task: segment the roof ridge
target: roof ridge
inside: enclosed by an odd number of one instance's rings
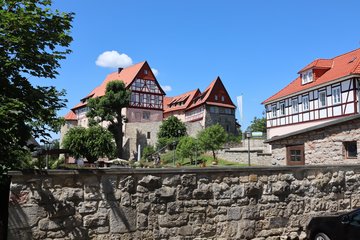
[[[356,48],[356,49],[350,51],[339,55],[332,58],[333,59],[337,58],[350,53],[360,50],[360,48]]]

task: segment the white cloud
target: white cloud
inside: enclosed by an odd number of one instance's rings
[[[168,85],[164,86],[161,86],[161,87],[165,92],[169,92],[172,91],[172,87]]]
[[[153,68],[151,68],[152,71],[155,76],[156,76],[160,73],[159,72],[157,69]]]
[[[96,61],[96,65],[98,66],[110,68],[116,68],[120,67],[124,68],[129,66],[133,64],[132,59],[127,55],[123,53],[121,54],[118,52],[114,50],[112,51],[106,51],[99,55]]]

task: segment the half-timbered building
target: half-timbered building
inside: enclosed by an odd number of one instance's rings
[[[94,98],[104,96],[107,83],[116,80],[123,81],[127,89],[131,90],[131,94],[129,107],[122,109],[122,114],[126,117],[126,121],[123,126],[124,135],[125,137],[124,142],[126,157],[134,156],[138,144],[147,145],[155,145],[157,138],[157,134],[158,126],[163,119],[163,100],[165,93],[159,84],[148,63],[146,61],[124,68],[119,68],[118,71],[109,74],[103,82],[99,86],[95,88],[76,105],[65,117],[66,123],[63,127],[60,135],[63,136],[69,127],[76,125],[86,127],[88,126],[88,119],[86,115],[88,111],[87,103],[90,98]],[[100,124],[105,126],[109,123],[104,122]]]
[[[268,142],[271,144],[273,149],[285,149],[287,164],[291,165],[296,164],[306,164],[306,152],[310,153],[311,149],[314,144],[307,138],[303,138],[305,141],[294,141],[294,139],[300,139],[299,135],[305,136],[309,131],[318,131],[317,142],[322,135],[324,139],[330,139],[325,133],[329,132],[324,128],[330,128],[336,125],[348,123],[347,119],[352,116],[359,114],[360,80],[360,49],[359,49],[337,56],[331,59],[318,59],[312,62],[299,71],[297,78],[284,88],[263,102],[266,110]],[[350,141],[352,150],[357,147],[357,140],[347,138],[339,139],[338,146],[342,146],[344,155],[337,156],[342,159],[344,158]],[[335,142],[327,142],[328,146]],[[318,162],[324,163],[324,161],[319,160]],[[312,159],[312,163],[317,162]],[[309,145],[309,149],[305,148]]]
[[[175,116],[188,125],[188,134],[192,135],[196,135],[198,131],[214,124],[220,124],[229,134],[238,135],[237,125],[235,117],[235,109],[236,107],[233,103],[224,85],[218,76],[214,81],[212,81],[208,87],[202,92],[198,89],[173,97],[165,97],[164,102],[164,118],[171,116]],[[192,131],[189,129],[195,129]]]

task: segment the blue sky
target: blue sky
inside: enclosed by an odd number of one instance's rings
[[[161,85],[172,89],[167,92],[167,96],[177,95],[197,88],[204,90],[216,76],[220,76],[236,105],[236,96],[243,95],[243,110],[244,118],[241,123],[243,131],[255,116],[261,117],[264,108],[260,103],[296,78],[299,70],[316,58],[331,58],[360,47],[360,34],[358,12],[360,1],[338,1],[332,0],[308,1],[272,0],[230,1],[193,0],[171,1],[167,0],[141,1],[127,0],[123,1],[107,0],[98,1],[72,0],[55,0],[54,8],[75,13],[72,32],[74,40],[71,45],[72,53],[62,62],[59,76],[54,80],[47,80],[41,84],[54,85],[67,91],[68,107],[58,114],[64,115],[106,77],[115,68],[107,68],[96,65],[96,61],[101,54],[107,51],[117,51],[120,55],[125,54],[135,63],[147,60],[151,67],[158,70],[157,78]]]

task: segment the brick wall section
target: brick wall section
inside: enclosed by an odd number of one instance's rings
[[[336,125],[321,129],[310,131],[305,133],[275,141],[271,143],[273,156],[273,161],[280,165],[286,165],[286,146],[293,145],[304,144],[305,162],[306,165],[311,164],[351,164],[360,163],[360,154],[358,154],[357,159],[345,159],[343,142],[350,141],[357,141],[357,145],[358,153],[360,150],[360,120],[347,121],[349,122]]]
[[[329,166],[255,168],[215,168],[193,169],[131,169],[28,172],[11,172],[12,177],[9,212],[9,239],[195,239],[251,239],[256,240],[291,239],[305,239],[306,235],[304,230],[310,218],[315,215],[336,213],[360,207],[360,165]]]

